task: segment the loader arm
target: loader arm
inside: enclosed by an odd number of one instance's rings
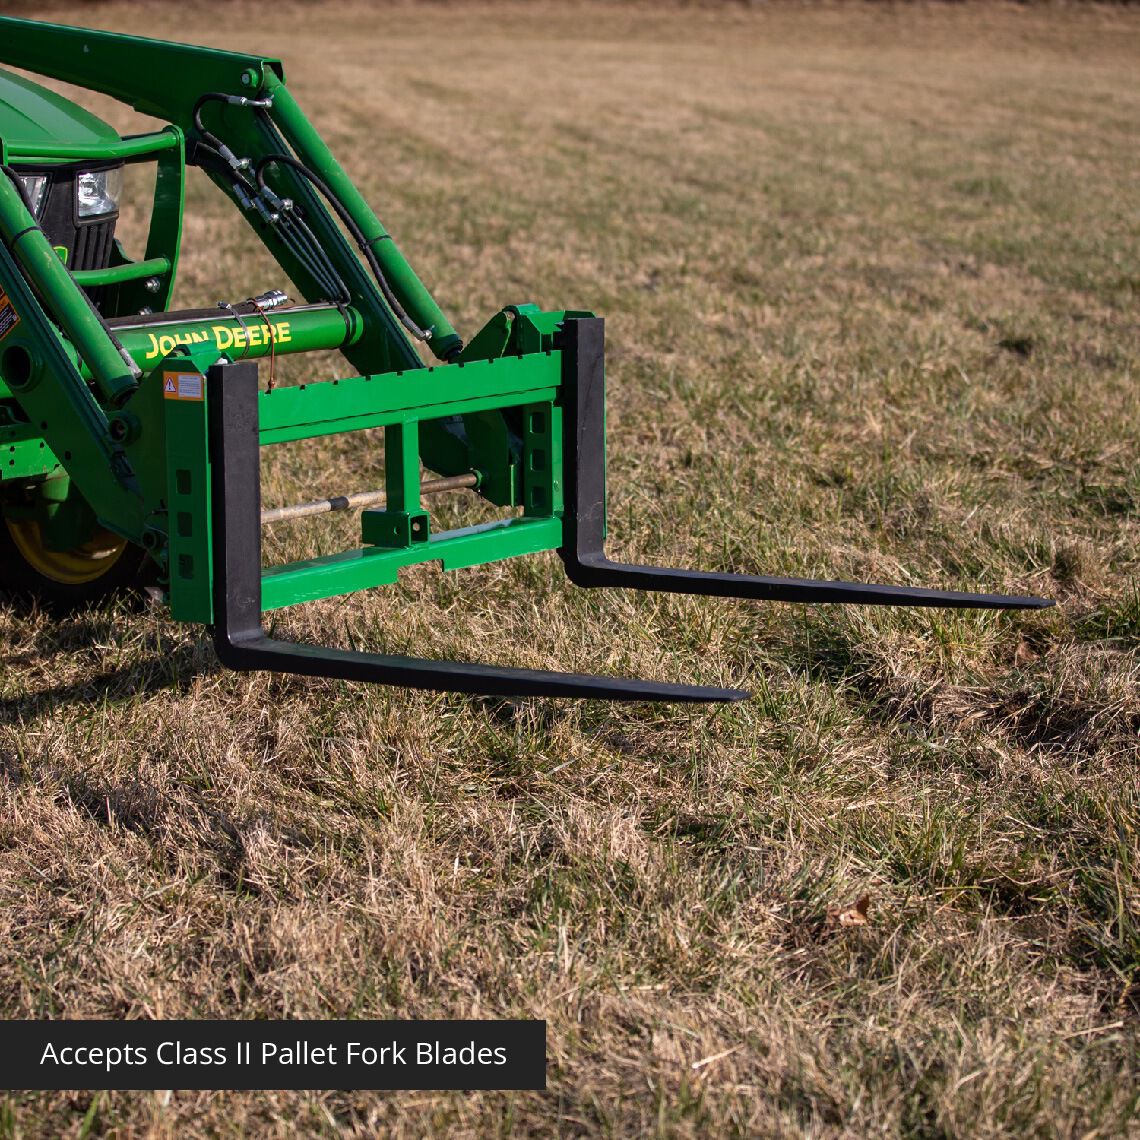
[[[275,59],[0,16],[0,61],[109,95],[139,111],[171,123],[200,144],[195,111],[224,138],[230,150],[255,163],[271,154],[289,153],[283,139],[296,148],[297,157],[337,193],[373,248],[401,305],[423,329],[432,329],[432,348],[442,360],[460,343],[455,331],[287,89],[282,64]],[[290,197],[311,215],[315,235],[352,290],[352,304],[365,312],[371,332],[348,357],[361,371],[382,371],[419,366],[419,357],[398,325],[312,185],[288,169],[279,173]],[[310,301],[318,299],[320,288],[308,270],[281,241],[260,210],[244,207],[231,170],[203,160],[203,168],[240,210]],[[201,98],[213,93],[235,101],[214,100],[200,108]],[[267,115],[250,103],[271,100]]]
[[[129,137],[0,138],[0,441],[15,457],[0,474],[6,520],[39,520],[48,548],[94,524],[150,552],[174,618],[211,625],[219,658],[225,665],[470,693],[694,701],[740,700],[748,694],[735,690],[342,651],[277,641],[262,629],[264,611],[393,583],[403,568],[430,561],[452,570],[544,551],[558,552],[572,581],[583,587],[623,587],[772,601],[1029,609],[1050,604],[1038,598],[630,566],[606,558],[604,324],[591,313],[513,305],[500,310],[466,346],[293,98],[276,59],[0,17],[0,62],[101,92],[166,122],[161,132]],[[302,294],[302,306],[274,291],[215,310],[167,311],[178,263],[185,166],[199,167],[220,188]],[[146,160],[160,163],[155,215],[144,260],[133,263],[118,246],[96,267],[65,264],[67,249],[51,244],[32,188],[56,202],[61,185],[99,198],[117,165]],[[384,429],[384,489],[264,511],[260,491],[260,447],[376,428]],[[281,566],[262,566],[262,524],[362,504],[360,548]],[[359,376],[260,390],[258,359],[317,349],[339,349]],[[492,523],[435,534],[424,495],[462,486],[516,513]],[[425,366],[416,343],[426,345],[439,363]],[[424,483],[421,466],[444,476]],[[73,114],[77,135],[88,120]]]

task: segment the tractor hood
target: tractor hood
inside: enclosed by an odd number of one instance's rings
[[[89,144],[112,142],[120,138],[115,130],[85,109],[54,92],[13,73],[0,69],[0,138],[8,145],[19,144],[23,147],[32,147],[42,144],[66,145],[81,148]]]

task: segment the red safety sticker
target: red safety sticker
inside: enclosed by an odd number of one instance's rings
[[[200,401],[204,399],[204,379],[202,375],[197,373],[164,372],[163,393],[165,399]]]
[[[20,318],[12,302],[5,292],[0,288],[0,341],[4,340],[16,327],[20,322]]]

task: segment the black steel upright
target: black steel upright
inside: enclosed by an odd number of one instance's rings
[[[997,609],[1033,609],[1051,606],[1053,602],[1038,597],[971,593],[846,582],[708,572],[616,563],[605,556],[606,522],[604,321],[600,318],[567,319],[561,333],[564,403],[564,477],[566,501],[565,544],[560,550],[569,578],[582,587],[615,587],[768,601]]]
[[[489,696],[549,696],[634,701],[705,702],[744,700],[750,694],[739,690],[673,684],[356,652],[276,640],[265,633],[261,623],[261,513],[257,365],[250,362],[215,365],[207,374],[211,453],[215,625],[214,642],[220,662],[234,670],[261,670]]]

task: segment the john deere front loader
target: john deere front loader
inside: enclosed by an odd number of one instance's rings
[[[167,124],[155,131],[123,138],[87,110],[18,75],[0,68],[0,577],[5,587],[61,604],[82,603],[148,576],[157,583],[174,619],[209,625],[224,665],[471,693],[691,701],[739,700],[740,691],[351,652],[273,640],[262,630],[263,611],[394,583],[401,568],[432,560],[447,570],[555,550],[576,587],[654,590],[782,602],[1014,608],[1049,604],[1032,598],[619,565],[606,557],[604,322],[590,313],[508,305],[464,343],[294,100],[278,60],[0,17],[0,63],[104,93]],[[282,273],[257,297],[192,312],[172,310],[182,237],[186,168],[204,171],[273,255]],[[282,443],[383,427],[385,484],[381,492],[263,511],[259,483],[259,449]],[[266,520],[361,506],[359,548],[288,565],[262,566],[261,529]],[[145,250],[133,261],[115,235],[124,169],[139,162],[156,165],[155,189]],[[501,521],[437,533],[424,500],[429,492],[467,487],[505,512]],[[339,349],[357,375],[287,387],[258,382],[280,356]],[[425,367],[415,343],[426,344],[438,363]]]

